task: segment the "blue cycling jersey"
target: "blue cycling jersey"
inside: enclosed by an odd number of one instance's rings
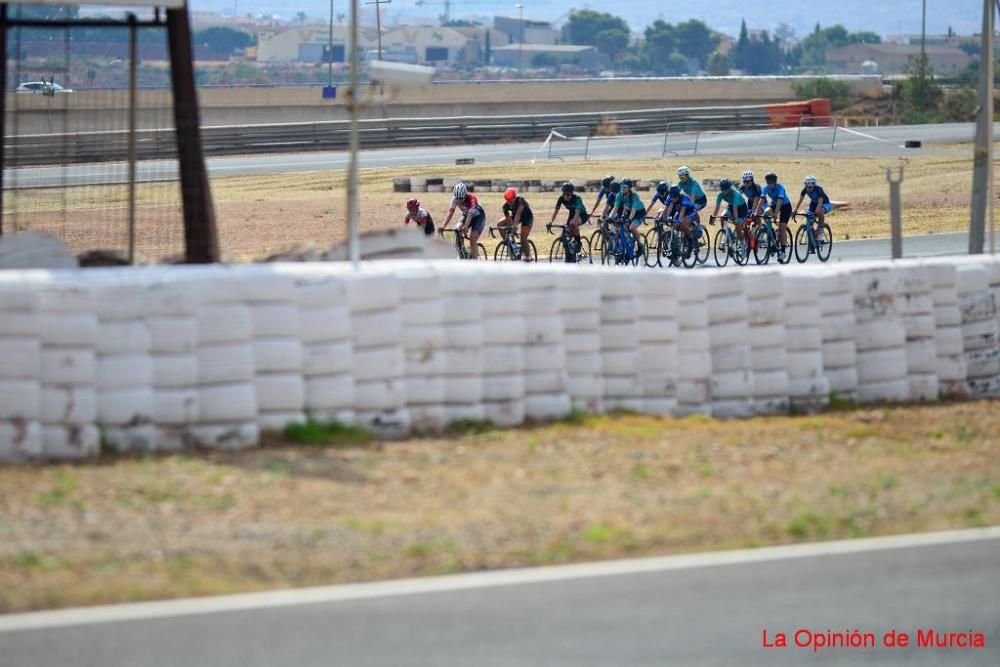
[[[635,192],[630,192],[627,197],[621,192],[615,197],[614,210],[619,216],[623,211],[627,211],[630,217],[638,212],[644,213],[647,209],[639,197]]]
[[[740,189],[741,194],[743,194],[749,204],[753,205],[756,200],[761,197],[762,190],[760,186],[755,183],[748,184],[744,183]]]
[[[790,199],[784,186],[776,182],[774,186],[766,185],[762,188],[762,196],[770,199],[772,207],[778,208],[778,199],[781,198],[782,206],[786,205],[790,205]]]
[[[682,194],[680,198],[673,202],[674,207],[672,211],[675,217],[679,217],[683,209],[685,212],[685,218],[692,220],[697,216],[697,208],[693,200],[686,195]]]
[[[670,202],[669,194],[660,194],[659,192],[655,192],[651,201],[648,208],[651,208],[658,203],[661,203],[665,206],[669,206]]]
[[[813,186],[811,193],[807,188],[803,188],[801,195],[804,196],[808,196],[810,200],[810,210],[814,210],[819,202],[829,203],[829,198],[822,187],[818,185]]]
[[[606,188],[602,185],[598,193],[598,196],[596,204],[600,204],[602,200],[606,200],[610,203],[612,199],[612,195],[617,195],[620,191],[620,184],[615,187]]]

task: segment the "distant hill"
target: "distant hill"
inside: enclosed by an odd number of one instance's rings
[[[659,17],[671,23],[697,17],[716,30],[736,36],[744,16],[749,27],[774,30],[782,21],[792,26],[798,37],[804,36],[819,22],[823,27],[840,23],[852,31],[871,30],[883,35],[920,33],[921,0],[894,0],[879,2],[868,0],[840,0],[833,4],[826,0],[798,0],[781,4],[776,9],[764,9],[769,3],[749,3],[744,0],[714,0],[709,3],[684,3],[684,7],[667,9],[662,0],[634,0],[628,4],[628,14],[623,16],[634,30],[639,31]],[[274,14],[291,19],[300,11],[318,19],[329,16],[329,0],[188,0],[192,10],[231,14],[235,5],[239,13]],[[981,4],[976,2],[947,2],[943,0],[927,0],[928,33],[944,34],[950,25],[958,34],[971,34],[978,31],[981,24]],[[546,20],[555,19],[577,6],[618,14],[621,4],[610,0],[537,0],[526,2],[525,17]],[[495,14],[514,15],[513,2],[489,0],[455,0],[452,6],[452,17],[487,16]],[[422,7],[416,7],[414,0],[396,0],[384,7],[384,24],[391,25],[395,14],[435,17],[443,7],[437,0],[430,0]],[[335,12],[347,11],[346,0],[335,0]]]

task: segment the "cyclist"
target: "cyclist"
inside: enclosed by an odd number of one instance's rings
[[[804,198],[808,196],[810,200],[808,211],[814,215],[814,222],[824,223],[826,214],[832,210],[832,205],[828,196],[823,189],[817,182],[815,176],[809,175],[804,179],[804,187],[800,195],[800,198],[794,208],[795,213],[798,213],[799,208]],[[815,228],[813,228],[813,237],[816,238]],[[814,248],[810,247],[809,252],[814,252]]]
[[[620,191],[615,199],[613,209],[614,217],[620,220],[624,220],[630,223],[630,231],[641,253],[642,239],[638,229],[643,223],[646,213],[646,208],[639,197],[633,190],[633,181],[629,179],[623,179],[620,184]]]
[[[408,225],[410,221],[415,222],[417,226],[423,229],[425,235],[429,236],[433,234],[435,229],[433,220],[431,214],[421,207],[419,199],[411,198],[406,203],[406,207],[408,212],[404,219],[404,224]]]
[[[620,187],[617,181],[613,175],[607,175],[602,181],[596,202],[588,214],[592,216],[602,201],[606,201],[605,214],[608,206],[610,206],[615,196],[619,191]]]
[[[706,207],[708,202],[707,196],[699,182],[690,176],[689,166],[683,165],[677,169],[678,181],[678,185],[684,193],[690,197],[695,204],[698,212]],[[700,215],[697,220],[700,222]]]
[[[777,174],[773,171],[765,174],[765,185],[762,189],[762,193],[760,205],[764,207],[763,213],[771,216],[779,222],[779,257],[784,256],[784,249],[790,245],[787,227],[792,214],[792,208],[789,196],[784,186],[779,183]],[[769,199],[771,204],[766,204]]]
[[[453,189],[453,197],[449,211],[441,230],[441,235],[447,229],[457,209],[461,211],[461,215],[458,230],[462,232],[468,230],[469,235],[471,258],[475,261],[478,257],[478,240],[486,225],[486,214],[475,196],[469,192],[467,186],[462,182],[458,182]]]
[[[669,196],[670,186],[666,181],[660,181],[656,186],[653,197],[647,209],[651,211],[657,203],[661,203],[665,207],[657,213],[657,220],[665,219],[668,213],[668,210],[672,202]]]
[[[748,214],[748,209],[746,200],[739,190],[735,189],[730,179],[724,178],[719,183],[720,192],[717,196],[716,208],[711,218],[717,218],[722,203],[726,202],[728,210],[735,223],[737,231],[737,235],[740,240],[745,240],[744,222]]]
[[[698,224],[697,219],[698,217],[697,208],[693,200],[687,195],[683,193],[679,186],[674,186],[670,187],[668,192],[669,206],[671,213],[671,219],[675,221],[679,226],[681,231],[685,238],[694,238],[691,234],[691,223]],[[685,248],[684,256],[686,260],[690,256],[691,250],[690,246]]]
[[[520,241],[525,263],[536,259],[528,256],[530,251],[527,242],[533,223],[533,213],[528,203],[523,197],[518,195],[516,188],[510,187],[504,191],[504,198],[505,202],[502,207],[502,212],[505,220],[501,223],[502,226],[515,227],[520,226]]]
[[[742,173],[740,192],[747,201],[749,215],[752,221],[759,213],[759,206],[761,202],[761,187],[754,182],[754,176],[752,171],[748,170]],[[750,233],[748,239],[749,244],[752,250],[756,241],[754,233]]]
[[[575,193],[575,186],[569,182],[565,182],[561,188],[561,195],[557,200],[550,222],[552,224],[562,207],[566,208],[568,212],[567,224],[570,235],[575,238],[578,246],[580,237],[579,227],[588,221],[590,216],[581,197]]]

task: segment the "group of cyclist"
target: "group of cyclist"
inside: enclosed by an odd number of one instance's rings
[[[567,212],[566,233],[579,244],[581,225],[587,223],[602,204],[601,219],[627,225],[640,253],[643,240],[640,229],[649,211],[659,204],[662,208],[652,217],[656,222],[675,224],[685,236],[701,230],[700,212],[708,206],[708,197],[698,180],[692,177],[688,165],[677,168],[678,181],[674,186],[663,180],[656,185],[652,200],[646,206],[635,190],[634,180],[626,178],[619,180],[610,174],[603,179],[594,205],[588,210],[573,184],[569,182],[563,184],[549,223],[554,223],[562,208]],[[752,235],[747,234],[747,223],[766,215],[779,224],[779,253],[789,252],[788,222],[808,197],[809,223],[823,223],[832,206],[829,197],[814,176],[806,176],[797,202],[793,206],[787,190],[773,171],[766,173],[763,186],[756,184],[753,171],[744,171],[738,188],[728,177],[721,179],[710,223],[720,218],[720,212],[733,223],[738,240],[753,243]],[[460,182],[453,187],[450,209],[440,232],[446,231],[456,212],[460,212],[457,232],[466,234],[470,242],[471,258],[478,259],[478,240],[486,225],[486,211],[465,184]],[[526,199],[512,186],[504,191],[503,220],[497,225],[519,230],[521,247],[526,247],[534,220],[532,209]],[[429,236],[436,230],[430,213],[423,209],[418,199],[407,200],[405,223],[414,222]],[[524,261],[537,261],[528,253],[523,254]]]

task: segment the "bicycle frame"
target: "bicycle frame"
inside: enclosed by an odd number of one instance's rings
[[[459,229],[441,229],[440,232],[442,236],[446,233],[454,234],[455,238],[455,247],[462,259],[471,259],[471,252],[465,245],[464,241],[469,239],[468,238],[465,233],[459,233]]]

